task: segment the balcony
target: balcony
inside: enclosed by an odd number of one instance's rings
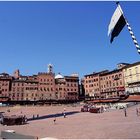
[[[126,83],[129,85],[135,85],[140,84],[140,81],[134,80]]]

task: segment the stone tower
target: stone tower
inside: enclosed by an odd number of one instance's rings
[[[20,77],[20,73],[19,69],[18,69],[14,71],[14,75],[13,73],[14,78],[18,79]]]
[[[48,73],[53,73],[53,65],[52,64],[48,64]]]

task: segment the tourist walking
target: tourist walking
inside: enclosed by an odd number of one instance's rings
[[[139,111],[137,107],[136,110],[136,115],[139,116]]]
[[[64,111],[63,116],[65,119],[66,117],[66,115]]]
[[[125,106],[124,111],[125,117],[127,117],[127,111]]]
[[[64,107],[63,113],[63,117],[66,118],[66,112],[65,114],[66,109]]]
[[[54,124],[56,124],[56,116],[53,121],[54,121]]]
[[[33,119],[35,119],[35,115],[33,113]]]
[[[100,113],[103,113],[104,111],[104,107],[102,105],[100,108]]]

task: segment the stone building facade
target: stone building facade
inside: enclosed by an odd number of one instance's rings
[[[124,75],[125,85],[126,93],[129,94],[140,94],[140,62],[136,62],[136,63],[131,64],[125,67],[124,67],[123,71]]]

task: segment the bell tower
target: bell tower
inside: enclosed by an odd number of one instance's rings
[[[20,77],[20,73],[19,69],[18,69],[14,71],[14,75],[13,73],[14,78],[18,79]]]
[[[53,73],[53,65],[52,64],[48,64],[48,73]]]

